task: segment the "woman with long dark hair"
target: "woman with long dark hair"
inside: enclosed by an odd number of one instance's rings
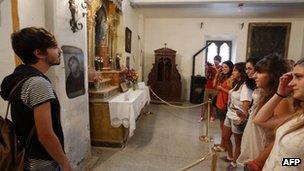
[[[245,71],[245,65],[244,61],[239,63],[235,64],[232,74],[234,81],[234,88],[229,91],[229,98],[228,109],[224,123],[223,130],[223,139],[225,150],[226,148],[228,152],[228,156],[223,158],[226,161],[231,161],[230,166],[232,167],[236,167],[236,160],[240,154],[240,150],[242,135],[244,128],[246,124],[248,113],[252,99],[252,95],[253,89],[248,87],[255,87],[248,82],[249,79]],[[235,141],[235,148],[234,153],[230,139],[233,133]]]
[[[215,145],[214,150],[219,151],[225,151],[223,143],[223,124],[226,117],[228,100],[228,94],[229,90],[233,87],[233,80],[231,77],[232,71],[234,66],[232,62],[228,60],[222,63],[222,67],[218,69],[215,77],[213,81],[213,86],[216,87],[217,91],[215,106],[216,108],[216,115],[218,119],[219,117],[220,123],[220,127],[222,131],[222,136],[220,145]]]
[[[271,56],[261,59],[255,66],[255,72],[254,77],[256,84],[257,88],[255,91],[253,104],[250,111],[248,126],[245,133],[247,134],[243,136],[248,138],[243,142],[247,144],[246,147],[242,144],[242,152],[238,161],[239,165],[244,165],[248,168],[255,170],[261,170],[271,150],[274,141],[273,128],[269,127],[264,128],[256,124],[252,123],[257,113],[264,104],[274,95],[276,90],[278,86],[280,76],[281,76],[288,71],[288,67],[286,61],[276,56]],[[277,116],[283,116],[293,111],[292,103],[286,99],[279,104],[273,112]]]
[[[244,130],[242,139],[241,144],[241,152],[236,162],[243,167],[245,163],[246,162],[253,159],[258,155],[260,151],[258,150],[253,150],[257,143],[257,139],[252,135],[255,134],[260,131],[258,129],[252,121],[252,120],[256,113],[258,109],[256,103],[258,102],[260,95],[260,90],[258,87],[256,90],[256,86],[254,78],[255,71],[254,68],[256,64],[260,59],[261,58],[248,58],[246,62],[246,73],[249,79],[247,81],[251,83],[252,87],[249,88],[254,89],[254,90],[252,94],[252,98],[253,100],[250,106],[249,114],[246,126]]]

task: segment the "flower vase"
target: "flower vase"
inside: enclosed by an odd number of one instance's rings
[[[138,86],[137,82],[132,82],[132,87],[134,91],[138,88]]]

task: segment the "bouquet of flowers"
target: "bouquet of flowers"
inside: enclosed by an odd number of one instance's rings
[[[88,71],[88,78],[89,82],[101,82],[103,78],[102,78],[101,74],[94,69],[93,68],[89,68]]]
[[[126,79],[134,84],[138,83],[137,82],[137,80],[139,76],[137,72],[133,69],[129,70],[130,69],[125,69],[124,71],[125,77]]]
[[[90,68],[89,67],[88,72],[89,88],[92,89],[97,89],[98,91],[99,87],[100,89],[101,83],[103,79],[100,73],[95,70],[96,69]]]
[[[97,72],[95,72],[93,77],[93,81],[96,82],[101,82],[102,80],[102,79],[101,75]]]

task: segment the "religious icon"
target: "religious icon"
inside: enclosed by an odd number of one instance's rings
[[[263,57],[268,56],[273,54],[277,54],[279,56],[284,57],[286,58],[288,53],[289,39],[291,24],[292,23],[249,23],[248,37],[247,50],[247,58],[252,57]]]
[[[132,32],[128,27],[126,27],[125,34],[125,51],[129,53],[131,53],[131,46]]]
[[[64,61],[65,65],[66,85],[66,92],[68,97],[70,98],[74,98],[79,96],[85,94],[84,79],[85,81],[84,72],[84,55],[81,49],[76,47],[70,46],[62,46]]]

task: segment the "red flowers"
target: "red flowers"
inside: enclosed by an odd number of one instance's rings
[[[127,80],[132,81],[130,82],[136,83],[139,76],[137,72],[133,69],[129,70],[130,69],[125,69],[123,73],[125,74]]]

